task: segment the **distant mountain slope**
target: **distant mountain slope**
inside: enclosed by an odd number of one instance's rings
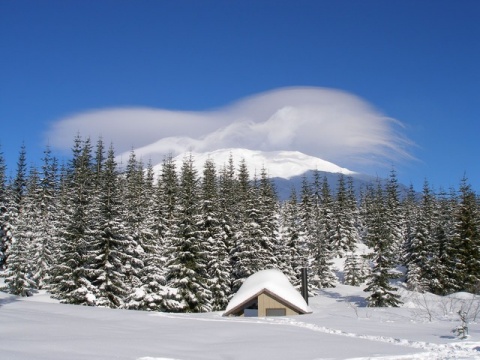
[[[237,169],[241,161],[245,159],[249,173],[252,179],[256,175],[260,175],[262,168],[265,168],[270,178],[276,178],[289,179],[293,177],[298,176],[310,170],[317,170],[329,173],[341,173],[347,175],[352,175],[356,173],[336,165],[330,162],[295,151],[280,151],[266,152],[254,150],[240,149],[222,149],[204,153],[189,153],[180,155],[174,158],[175,161],[179,167],[185,158],[191,155],[193,158],[195,167],[201,175],[206,159],[212,159],[216,165],[218,169],[227,164],[231,156]]]
[[[260,176],[261,170],[265,168],[269,177],[274,183],[280,200],[285,200],[289,198],[292,188],[296,189],[299,196],[302,182],[304,176],[306,176],[310,183],[313,182],[313,172],[318,171],[322,179],[326,177],[334,194],[338,183],[338,175],[342,174],[353,179],[353,185],[358,196],[361,189],[377,180],[378,178],[355,172],[319,158],[307,155],[297,151],[278,151],[268,152],[236,148],[215,150],[211,152],[199,153],[194,152],[182,154],[173,158],[179,170],[184,160],[191,156],[194,162],[194,166],[198,172],[199,176],[202,176],[204,165],[207,159],[212,159],[216,166],[217,170],[228,164],[231,156],[236,170],[244,158],[250,175],[252,179],[256,176]],[[158,164],[154,166],[154,170],[157,174],[161,171],[162,164]],[[406,186],[401,186],[401,192],[406,191]]]

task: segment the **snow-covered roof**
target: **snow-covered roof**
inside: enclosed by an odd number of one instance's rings
[[[281,271],[274,269],[268,269],[256,273],[247,278],[238,291],[230,301],[227,307],[224,315],[230,314],[237,308],[249,301],[253,298],[266,291],[274,295],[292,307],[297,309],[302,313],[311,313],[311,310],[302,296],[293,286],[285,275]]]

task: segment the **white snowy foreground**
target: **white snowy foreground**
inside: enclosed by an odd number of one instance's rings
[[[0,292],[0,360],[29,359],[67,360],[82,359],[90,360],[97,359],[153,360],[168,359],[338,359],[480,359],[480,324],[469,323],[469,338],[465,340],[456,339],[450,330],[460,324],[454,309],[459,300],[414,294],[402,291],[404,308],[364,308],[365,293],[358,287],[340,285],[336,288],[321,291],[319,295],[309,299],[313,314],[279,318],[224,318],[221,313],[195,314],[169,314],[107,309],[58,304],[42,293],[29,298],[21,298]],[[466,303],[472,295],[465,294]]]

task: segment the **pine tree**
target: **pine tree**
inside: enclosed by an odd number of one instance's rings
[[[133,286],[129,295],[126,301],[126,308],[133,309],[155,311],[169,311],[180,308],[178,300],[181,300],[175,298],[175,291],[166,286],[165,272],[164,267],[164,250],[162,246],[162,242],[155,230],[155,226],[157,219],[155,215],[157,202],[156,195],[156,190],[154,184],[154,173],[151,161],[147,167],[145,178],[143,182],[141,201],[137,204],[142,210],[138,213],[143,215],[138,225],[138,236],[141,245],[137,253],[142,261],[143,266],[138,273],[140,281],[140,287]],[[139,171],[136,171],[137,176],[140,177]]]
[[[355,204],[353,203],[352,195],[347,192],[347,189],[344,175],[340,174],[338,178],[338,182],[336,198],[333,207],[333,216],[332,216],[334,231],[332,242],[332,246],[336,254],[340,257],[344,256],[346,253],[354,251],[359,237],[355,223],[356,222],[355,215]]]
[[[429,281],[432,269],[430,265],[434,240],[434,201],[432,192],[427,181],[425,181],[423,186],[422,203],[417,217],[414,231],[409,248],[409,255],[407,261],[407,282],[408,286],[411,290],[423,292],[429,289]]]
[[[333,202],[329,185],[325,177],[321,183],[318,171],[314,173],[313,223],[313,237],[314,241],[310,244],[312,261],[311,266],[312,271],[311,282],[316,288],[328,288],[335,287],[335,283],[338,279],[332,270],[333,246],[332,242],[335,230],[333,226]]]
[[[479,217],[477,199],[465,175],[461,182],[459,190],[459,202],[455,214],[455,234],[453,239],[454,245],[457,250],[456,265],[455,270],[456,283],[462,290],[474,293],[479,293],[480,269],[480,240]]]
[[[8,210],[7,197],[6,170],[6,166],[4,157],[0,147],[0,270],[3,266],[6,255],[5,253],[7,249],[7,239],[8,215],[7,208]]]
[[[125,273],[126,277],[125,281],[133,291],[142,285],[142,273],[145,266],[145,261],[148,253],[156,252],[153,236],[153,223],[149,226],[145,226],[146,218],[153,213],[153,202],[149,199],[153,199],[153,187],[151,190],[151,198],[145,198],[145,184],[143,164],[137,160],[134,151],[131,151],[126,168],[125,172],[121,178],[122,198],[122,205],[121,214],[125,227],[125,231],[126,240],[125,249],[128,254],[128,258],[125,265]]]
[[[67,172],[67,178],[64,185],[62,207],[59,211],[64,215],[59,230],[59,249],[58,260],[54,269],[54,277],[52,281],[51,290],[55,297],[65,303],[87,305],[96,305],[96,289],[91,283],[91,278],[89,272],[92,262],[93,227],[92,220],[98,215],[95,211],[93,199],[93,190],[95,185],[92,166],[92,147],[89,138],[84,141],[77,135],[73,149],[73,157]]]
[[[126,275],[124,265],[127,259],[127,247],[128,243],[126,239],[125,229],[122,221],[120,189],[118,185],[118,177],[113,146],[111,146],[108,152],[101,178],[101,190],[99,199],[92,201],[98,204],[98,217],[96,220],[96,225],[93,231],[95,235],[91,245],[92,258],[90,262],[88,273],[92,285],[95,289],[95,305],[113,308],[122,307],[127,293]]]
[[[250,183],[249,179],[249,175],[245,159],[240,162],[237,179],[237,203],[235,207],[237,222],[235,226],[235,241],[233,245],[231,253],[232,273],[232,292],[236,293],[245,280],[254,273],[262,269],[259,257],[260,247],[259,240],[262,234],[259,228],[258,203],[257,188]]]
[[[401,264],[401,251],[403,247],[404,231],[405,224],[401,207],[400,200],[398,180],[397,177],[396,172],[393,168],[386,184],[386,205],[385,210],[387,230],[388,230],[386,234],[391,245],[394,264],[395,265]]]
[[[27,185],[26,164],[26,149],[24,144],[22,144],[17,163],[17,167],[15,176],[9,187],[6,189],[5,196],[6,209],[3,210],[3,214],[2,235],[3,233],[2,250],[3,258],[2,262],[4,265],[8,264],[8,259],[9,253],[8,249],[15,235],[15,224],[19,215],[23,198],[25,194]]]
[[[156,202],[154,211],[155,219],[154,231],[159,243],[159,247],[166,249],[170,247],[171,241],[177,232],[178,214],[179,189],[178,178],[175,163],[170,155],[163,160],[161,175],[159,179],[155,198]]]
[[[360,255],[351,254],[346,256],[344,266],[344,284],[354,286],[358,286],[364,282],[368,275],[368,273],[365,273],[365,269],[364,260]]]
[[[35,229],[35,237],[33,241],[32,264],[33,279],[36,283],[39,289],[48,288],[51,278],[51,273],[54,262],[54,250],[56,246],[55,242],[56,240],[57,223],[56,218],[58,218],[56,197],[57,193],[57,160],[52,157],[50,148],[47,146],[44,154],[41,177],[35,191],[35,206],[38,211]]]
[[[278,200],[274,186],[268,177],[266,169],[262,168],[257,192],[258,194],[258,200],[257,205],[259,213],[259,217],[258,221],[262,232],[262,237],[260,238],[261,258],[262,264],[260,265],[262,269],[275,268],[281,268],[278,258],[284,249],[283,250],[282,244],[279,244],[279,217]]]
[[[189,312],[203,312],[211,310],[211,293],[208,289],[206,277],[206,260],[205,245],[199,232],[198,225],[200,221],[200,214],[198,194],[198,179],[197,174],[193,166],[193,160],[191,157],[184,159],[181,171],[180,186],[179,190],[178,227],[177,233],[172,237],[170,246],[169,257],[167,265],[167,278],[168,284],[177,290],[183,301],[184,311]]]
[[[5,271],[5,290],[12,294],[23,296],[28,296],[32,295],[37,286],[32,278],[32,267],[33,263],[31,261],[35,235],[35,229],[34,224],[36,224],[39,216],[37,209],[36,196],[39,180],[37,170],[32,167],[25,190],[22,194],[22,196],[17,205],[18,213],[15,219],[15,234],[7,251],[8,258]]]
[[[239,209],[239,204],[236,191],[238,183],[235,177],[235,169],[232,155],[230,154],[228,165],[226,165],[220,170],[219,183],[219,194],[218,198],[219,202],[219,216],[224,237],[223,241],[224,241],[229,262],[228,266],[229,276],[229,284],[230,288],[228,294],[228,300],[233,294],[232,290],[233,270],[233,260],[232,255],[239,223],[238,219]]]
[[[456,269],[457,252],[456,245],[454,241],[455,231],[455,223],[454,216],[457,205],[456,191],[452,188],[449,195],[441,189],[438,195],[437,206],[437,213],[434,232],[435,244],[431,258],[430,290],[434,293],[440,295],[445,295],[461,290],[460,284],[456,283]]]
[[[298,241],[301,257],[302,255],[302,265],[309,267],[311,261],[310,260],[311,247],[315,240],[315,230],[313,213],[313,197],[312,188],[306,176],[303,176],[302,181],[300,198],[299,209],[299,235]],[[314,286],[310,280],[308,290],[310,293],[314,290]],[[301,284],[301,273],[297,273],[297,283]],[[309,276],[312,276],[311,269],[309,269]]]
[[[389,224],[387,224],[388,215],[388,201],[384,201],[383,191],[379,181],[375,193],[371,187],[368,191],[367,199],[368,199],[366,224],[367,228],[367,237],[366,242],[373,247],[373,251],[371,259],[373,263],[373,268],[370,276],[367,281],[367,286],[364,291],[372,293],[367,297],[368,305],[372,307],[396,307],[400,305],[399,295],[395,293],[395,288],[390,285],[390,280],[392,276],[390,272],[395,263],[393,250],[395,245],[391,240],[391,229]]]
[[[225,242],[226,235],[222,226],[220,212],[220,205],[218,197],[217,180],[215,165],[212,160],[208,159],[204,166],[201,196],[201,221],[197,224],[202,237],[201,243],[205,244],[206,265],[206,271],[208,278],[208,285],[209,289],[212,293],[212,310],[216,311],[225,309],[228,303],[228,299],[230,295],[230,265],[227,246]]]
[[[407,267],[407,273],[408,271],[408,265],[411,261],[411,255],[413,250],[412,245],[413,240],[415,235],[416,222],[418,214],[418,206],[416,197],[416,193],[414,189],[412,184],[411,184],[408,191],[406,196],[403,201],[402,205],[405,221],[405,228],[403,244],[402,255],[402,261]],[[408,280],[408,274],[407,277]]]
[[[292,188],[290,198],[284,205],[282,209],[282,222],[281,241],[284,245],[283,254],[279,256],[282,271],[289,279],[292,284],[298,289],[301,285],[301,269],[306,266],[307,254],[304,247],[301,243],[301,227],[300,211],[296,192],[295,188]]]

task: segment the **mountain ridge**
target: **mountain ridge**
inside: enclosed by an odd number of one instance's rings
[[[192,158],[194,167],[201,178],[203,174],[203,169],[207,159],[213,160],[217,170],[228,165],[231,157],[236,170],[244,159],[251,179],[260,176],[262,169],[266,170],[268,178],[272,181],[275,187],[279,200],[284,201],[290,197],[293,187],[300,196],[302,182],[305,177],[311,183],[317,171],[321,178],[326,178],[331,190],[335,194],[338,183],[339,174],[352,178],[353,186],[358,199],[362,189],[378,180],[384,183],[384,179],[352,171],[325,160],[296,151],[266,151],[235,148],[228,148],[207,152],[190,152],[177,155],[172,159],[179,170],[185,159]],[[156,174],[160,173],[162,164],[158,164],[153,167]],[[406,193],[407,187],[400,184],[402,194]]]
[[[237,170],[241,161],[245,160],[249,174],[252,179],[260,174],[261,170],[265,169],[269,178],[280,178],[288,180],[293,177],[301,175],[307,171],[314,170],[331,173],[341,173],[345,175],[351,175],[356,174],[355,172],[319,158],[307,155],[298,151],[270,151],[252,150],[236,148],[228,148],[202,153],[192,152],[181,154],[173,158],[177,166],[181,166],[185,158],[192,157],[195,169],[202,175],[204,165],[207,159],[212,159],[218,169],[223,166],[228,164],[231,158]],[[159,171],[160,164],[154,167],[154,170]]]

